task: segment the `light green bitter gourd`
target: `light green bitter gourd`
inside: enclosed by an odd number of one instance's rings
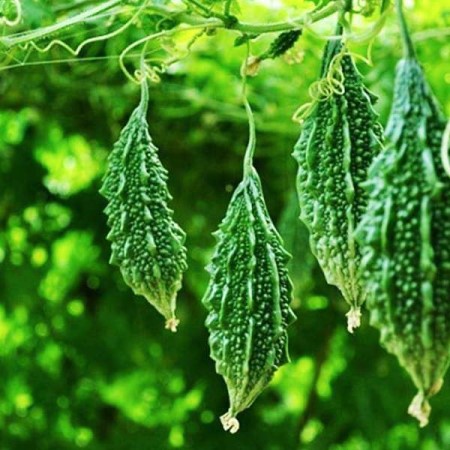
[[[210,332],[209,342],[212,359],[216,362],[216,372],[223,376],[228,390],[230,406],[228,412],[221,417],[224,429],[234,433],[240,428],[236,415],[249,407],[270,381],[275,371],[289,360],[287,345],[288,341],[287,327],[295,318],[290,306],[292,287],[288,274],[287,265],[290,256],[284,249],[281,239],[270,218],[264,199],[260,180],[252,162],[255,144],[254,125],[250,109],[246,102],[250,125],[250,140],[244,164],[244,177],[234,192],[225,217],[215,235],[218,240],[213,258],[208,270],[210,274],[210,282],[202,302],[208,310],[206,325]]]
[[[371,316],[371,323],[380,330],[380,339],[385,348],[395,355],[411,377],[418,391],[409,408],[409,413],[419,420],[421,426],[427,425],[430,412],[429,398],[439,391],[450,361],[450,179],[445,172],[441,154],[441,144],[446,122],[442,112],[425,78],[424,73],[416,57],[406,26],[399,1],[398,11],[406,52],[397,65],[393,104],[386,132],[389,144],[371,166],[367,188],[370,199],[368,209],[357,233],[362,249],[364,274],[370,294],[367,303]]]
[[[141,100],[139,105],[133,112],[108,158],[108,166],[100,193],[109,201],[106,210],[110,231],[107,237],[111,242],[111,254],[110,263],[119,266],[124,279],[136,294],[142,295],[166,318],[166,328],[175,331],[178,323],[175,313],[177,292],[181,287],[183,273],[187,267],[186,261],[185,234],[173,219],[173,211],[169,209],[168,204],[171,199],[167,186],[168,174],[158,158],[158,150],[153,143],[148,128],[146,117],[148,101],[148,89],[147,82],[143,80]]]
[[[366,293],[360,277],[360,255],[354,232],[366,207],[367,195],[362,186],[367,177],[368,169],[374,157],[381,149],[382,129],[372,105],[375,100],[374,95],[367,90],[350,54],[340,40],[332,40],[327,43],[324,55],[321,78],[316,84],[315,94],[316,98],[310,113],[303,122],[302,131],[293,154],[298,163],[297,187],[302,219],[309,229],[311,247],[321,266],[328,283],[337,286],[350,306],[350,310],[347,314],[349,332],[360,325],[360,306],[365,301]],[[338,35],[343,31],[338,26]]]

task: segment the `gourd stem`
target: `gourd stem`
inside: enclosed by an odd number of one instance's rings
[[[253,166],[253,159],[256,143],[256,131],[254,115],[246,95],[247,79],[246,69],[249,58],[250,52],[250,45],[247,41],[247,55],[242,68],[243,86],[242,92],[243,100],[247,115],[249,126],[249,139],[244,159],[244,177],[248,176],[252,172]]]
[[[410,36],[403,9],[403,0],[395,0],[396,7],[402,38],[404,50],[404,57],[415,59],[416,55],[414,47]]]
[[[330,65],[331,61],[333,57],[330,55],[334,55],[336,46],[340,46],[341,45],[344,28],[343,24],[341,22],[341,16],[337,22],[335,31],[334,36],[341,38],[337,39],[329,40],[326,47],[322,64],[321,73],[321,78],[326,78]]]
[[[141,53],[140,62],[140,66],[141,78],[140,82],[141,88],[141,99],[139,105],[139,109],[144,117],[147,113],[149,98],[149,90],[147,78],[146,68],[145,57],[148,41],[147,41],[144,46]]]
[[[141,97],[139,105],[139,108],[143,116],[146,116],[148,108],[149,96],[149,91],[148,82],[146,77],[143,77],[141,81]]]
[[[255,122],[253,113],[249,103],[246,97],[244,97],[244,103],[248,119],[249,125],[249,139],[245,155],[244,162],[244,177],[249,175],[253,168],[253,157],[255,149],[256,143],[256,137]]]
[[[338,17],[338,22],[336,31],[336,35],[342,35],[344,30],[344,28],[346,32],[350,34],[351,30],[351,22],[352,18],[351,14],[350,15],[350,20],[348,20],[345,16],[346,13],[352,13],[351,12],[353,7],[353,1],[351,0],[345,0],[343,7],[339,12]]]

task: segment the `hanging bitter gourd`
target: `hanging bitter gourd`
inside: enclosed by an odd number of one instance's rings
[[[166,328],[175,331],[178,321],[175,316],[176,296],[181,286],[183,272],[186,268],[185,234],[172,218],[173,212],[168,207],[168,203],[171,199],[167,186],[168,176],[158,157],[158,150],[154,145],[150,136],[146,119],[148,100],[148,85],[143,81],[140,105],[135,109],[123,130],[108,159],[108,168],[103,180],[101,192],[108,201],[105,211],[110,229],[108,238],[111,242],[111,254],[110,263],[119,266],[124,279],[136,294],[143,295],[166,319]]]
[[[286,32],[280,33],[270,45],[269,49],[261,55],[259,58],[261,61],[267,59],[274,59],[279,57],[283,55],[295,45],[302,33],[301,29],[297,30],[291,30]]]
[[[367,296],[361,282],[359,267],[360,256],[354,233],[366,206],[367,196],[361,184],[366,180],[368,168],[381,147],[382,129],[372,105],[376,97],[366,89],[350,55],[340,40],[328,41],[324,54],[321,80],[315,84],[315,100],[310,107],[310,113],[303,123],[301,135],[292,154],[298,163],[297,187],[302,219],[309,229],[311,247],[320,264],[328,282],[338,287],[351,308],[347,314],[349,332],[360,324],[360,306]]]
[[[223,376],[228,390],[230,405],[228,412],[220,418],[225,429],[233,433],[239,429],[237,414],[251,405],[256,398],[269,382],[277,368],[288,361],[287,338],[286,327],[296,318],[290,308],[292,288],[286,265],[290,257],[283,247],[281,239],[270,218],[265,203],[259,177],[251,162],[254,149],[254,125],[248,104],[246,104],[251,127],[251,137],[244,164],[244,177],[234,192],[225,217],[216,233],[218,243],[208,271],[211,277],[203,302],[208,311],[206,323],[210,333],[209,342],[212,357],[216,364],[216,371]]]
[[[297,30],[291,30],[279,34],[272,42],[266,51],[257,56],[253,56],[247,59],[246,65],[243,69],[247,76],[256,76],[263,61],[269,59],[275,59],[284,55],[293,48],[302,33],[301,29]],[[246,35],[238,37],[235,42],[235,46],[241,45],[249,42],[253,35],[244,34]]]
[[[371,316],[371,323],[380,330],[380,340],[387,350],[395,355],[411,377],[419,392],[410,405],[409,413],[417,418],[422,426],[427,424],[430,411],[429,398],[439,390],[450,361],[450,182],[443,166],[440,149],[446,122],[425,78],[423,71],[416,58],[399,5],[398,11],[403,31],[406,53],[397,65],[394,98],[386,133],[389,144],[376,160],[370,170],[367,187],[370,198],[368,208],[357,233],[361,246],[364,274],[370,294],[367,303]]]

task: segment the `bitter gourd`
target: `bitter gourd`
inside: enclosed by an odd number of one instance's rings
[[[228,390],[230,405],[228,412],[221,417],[223,427],[233,433],[240,429],[236,415],[251,405],[256,398],[269,382],[277,368],[288,361],[287,338],[286,328],[295,317],[290,307],[292,288],[286,265],[290,257],[283,247],[281,239],[271,220],[266,207],[259,177],[251,162],[254,146],[254,126],[249,112],[251,135],[250,143],[246,153],[244,177],[234,192],[225,216],[216,235],[218,241],[212,261],[208,268],[211,278],[203,303],[208,311],[206,325],[210,332],[209,343],[212,357],[216,364],[216,371],[223,376]]]
[[[167,186],[168,173],[159,161],[158,152],[151,139],[146,118],[148,99],[148,84],[143,80],[141,102],[132,114],[108,158],[108,167],[104,177],[101,192],[108,201],[106,209],[110,231],[107,238],[111,241],[111,254],[110,263],[119,266],[124,279],[136,294],[143,295],[166,319],[166,328],[175,331],[178,321],[175,316],[176,296],[181,286],[182,274],[186,267],[185,234],[172,218],[173,212],[168,207],[168,203],[171,199]]]
[[[368,168],[381,147],[382,129],[372,105],[375,98],[364,85],[362,79],[344,45],[338,40],[328,42],[324,55],[321,79],[317,84],[317,97],[311,112],[304,121],[300,138],[295,147],[293,155],[298,163],[297,187],[302,219],[309,229],[311,247],[324,272],[327,282],[338,287],[351,308],[347,314],[349,332],[360,324],[360,306],[367,296],[361,282],[359,270],[360,253],[353,234],[366,207],[367,195],[361,185],[366,180]]]
[[[283,55],[295,45],[302,33],[301,29],[297,30],[291,30],[286,32],[280,33],[270,45],[269,49],[260,56],[260,60],[270,59],[274,59],[279,57]]]
[[[409,413],[417,418],[422,426],[427,424],[430,411],[429,398],[439,390],[450,360],[450,180],[445,172],[440,153],[442,138],[446,122],[439,106],[426,80],[422,69],[416,58],[406,29],[400,5],[399,11],[407,52],[397,65],[393,105],[386,130],[389,145],[377,158],[370,170],[367,188],[370,198],[367,211],[357,232],[361,244],[363,273],[370,293],[367,304],[371,314],[371,323],[380,330],[380,340],[387,350],[395,355],[411,377],[419,392],[409,407]]]
[[[275,59],[283,55],[294,46],[298,39],[302,33],[302,29],[298,30],[291,30],[279,34],[271,43],[268,49],[264,52],[257,56],[253,56],[247,59],[245,66],[243,68],[244,73],[249,76],[256,76],[263,61],[269,59]],[[235,42],[235,46],[241,45],[249,42],[254,36],[246,34],[237,38]]]

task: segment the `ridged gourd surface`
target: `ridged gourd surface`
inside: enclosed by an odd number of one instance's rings
[[[311,247],[321,266],[328,282],[338,287],[351,307],[348,317],[349,332],[359,325],[359,308],[366,298],[366,293],[361,281],[359,268],[360,255],[354,232],[367,205],[367,195],[362,186],[366,180],[369,167],[374,157],[381,150],[382,128],[371,105],[375,98],[365,87],[349,53],[339,55],[345,50],[339,41],[329,41],[325,51],[322,72],[322,81],[328,76],[332,66],[335,74],[335,79],[328,84],[328,89],[333,88],[331,95],[319,96],[313,111],[305,120],[299,140],[295,147],[293,155],[298,163],[297,187],[301,211],[301,218],[309,229]]]
[[[287,327],[295,318],[290,306],[292,288],[286,267],[289,257],[282,245],[281,239],[270,219],[265,203],[258,174],[253,168],[236,189],[228,208],[226,216],[215,234],[218,241],[215,253],[209,268],[211,280],[203,302],[209,312],[206,323],[210,333],[209,343],[212,358],[216,361],[216,371],[224,377],[229,393],[230,409],[222,418],[225,428],[231,428],[232,433],[238,430],[236,415],[250,405],[270,381],[276,369],[288,361],[287,338]]]
[[[408,411],[420,420],[422,425],[427,424],[429,409],[427,398],[439,390],[445,372],[449,364],[450,334],[450,179],[444,170],[440,153],[441,143],[445,126],[445,119],[426,81],[421,67],[414,58],[405,58],[398,63],[396,77],[394,102],[386,132],[390,144],[377,159],[370,171],[370,181],[368,188],[370,199],[368,211],[357,233],[362,245],[364,272],[370,294],[368,305],[371,311],[371,323],[381,330],[381,341],[388,350],[396,355],[412,378],[419,392]]]
[[[108,168],[103,181],[102,193],[109,202],[105,210],[110,228],[108,238],[111,242],[111,263],[120,267],[124,280],[136,294],[143,295],[167,320],[166,326],[174,331],[178,322],[175,318],[176,295],[181,286],[182,274],[186,267],[186,250],[183,245],[186,235],[172,219],[173,212],[168,207],[168,203],[171,199],[167,186],[168,176],[158,157],[158,152],[149,134],[145,113],[146,108],[141,104],[132,114],[127,124],[124,128],[108,159]]]

